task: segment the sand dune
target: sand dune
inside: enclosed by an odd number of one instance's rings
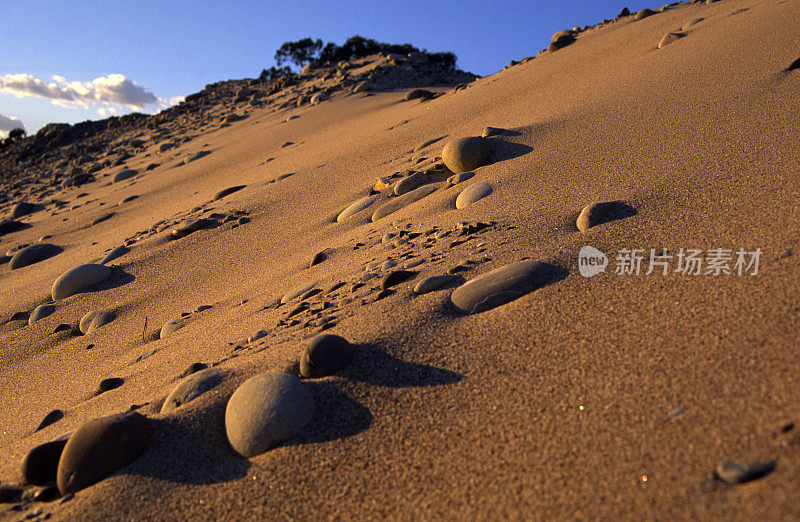
[[[554,45],[486,78],[440,74],[414,57],[369,57],[347,67],[320,69],[270,93],[268,85],[242,80],[213,85],[172,112],[148,121],[118,121],[81,142],[99,144],[82,160],[52,155],[3,180],[1,249],[8,256],[0,267],[0,447],[0,485],[13,499],[0,505],[2,519],[51,516],[55,520],[144,519],[352,519],[755,518],[796,519],[800,456],[796,384],[800,378],[799,331],[800,144],[797,0],[724,0],[673,5],[636,20],[636,13],[554,38]],[[79,429],[62,454],[57,487],[25,485],[21,465],[29,450]],[[583,277],[579,256],[587,244],[608,257],[604,273]],[[27,252],[28,265],[9,267],[19,247],[39,243],[56,246]],[[83,488],[78,479],[98,471],[111,475]],[[474,137],[465,150],[447,152],[456,139]],[[83,264],[66,287],[53,282]],[[85,424],[133,409],[137,414]],[[430,94],[405,100],[415,87]],[[55,183],[44,171],[64,173]],[[39,206],[14,209],[21,200]]]

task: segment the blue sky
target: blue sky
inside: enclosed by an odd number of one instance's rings
[[[432,51],[453,51],[458,57],[457,67],[482,75],[494,74],[511,60],[534,54],[549,43],[550,35],[560,29],[597,23],[604,18],[614,18],[625,5],[632,11],[661,5],[648,0],[480,1],[418,1],[346,0],[326,2],[285,0],[224,2],[190,1],[42,1],[0,0],[0,37],[3,41],[0,56],[0,132],[21,122],[30,134],[48,122],[75,122],[138,110],[152,114],[180,97],[201,90],[205,84],[234,78],[257,77],[262,69],[274,65],[273,54],[282,43],[310,36],[340,44],[355,34],[390,43],[408,43]]]

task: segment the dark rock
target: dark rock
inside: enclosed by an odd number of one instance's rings
[[[310,264],[311,268],[312,267],[323,262],[327,259],[327,254],[323,251],[321,251],[316,254],[313,258]]]
[[[84,424],[70,436],[59,461],[57,476],[58,487],[62,494],[74,493],[99,481],[135,461],[147,449],[150,438],[150,428],[148,419],[137,412],[129,412],[93,420]]]
[[[101,381],[95,394],[96,395],[118,388],[124,384],[124,378],[112,377],[111,378],[107,378]]]
[[[22,464],[22,475],[25,482],[30,484],[42,486],[48,483],[56,480],[58,465],[61,456],[68,439],[61,439],[45,443],[35,447],[29,451],[23,459]]]
[[[617,18],[628,16],[631,14],[629,8],[627,7],[623,7],[623,8],[619,14],[618,14]]]
[[[212,201],[216,201],[241,190],[247,186],[245,185],[235,186],[229,187],[218,192],[212,197]]]
[[[221,374],[216,368],[208,368],[192,374],[183,379],[171,392],[164,402],[161,409],[161,413],[165,413],[173,410],[193,400],[214,387],[221,381]]]
[[[637,12],[634,18],[636,22],[637,21],[641,20],[650,16],[656,14],[656,12],[650,9],[645,8]]]
[[[381,289],[386,289],[412,278],[416,276],[417,272],[413,271],[403,270],[397,270],[387,274],[382,278],[381,285]]]
[[[14,254],[9,263],[9,269],[14,270],[40,262],[63,252],[63,248],[58,246],[46,243],[39,243],[31,245],[20,250]]]
[[[13,220],[2,220],[0,223],[0,236],[18,231],[29,227],[30,225],[17,221]]]
[[[754,462],[743,463],[731,461],[724,461],[717,466],[714,474],[716,478],[730,485],[747,482],[761,478],[771,473],[776,467],[776,461]]]
[[[207,368],[206,364],[198,362],[193,363],[182,372],[180,376],[182,379],[192,374],[200,371]]]
[[[433,92],[423,89],[413,89],[407,93],[404,97],[405,100],[408,101],[415,99],[420,99],[424,101],[434,97],[435,94]]]
[[[355,347],[345,339],[339,336],[330,334],[323,334],[315,337],[310,343],[300,358],[300,374],[306,378],[319,378],[336,373],[348,365],[355,354]]]
[[[41,210],[44,208],[42,205],[29,203],[24,201],[18,203],[12,207],[10,214],[10,219],[16,219],[30,214]]]
[[[38,431],[47,427],[62,419],[64,415],[63,411],[59,409],[54,409],[47,414],[38,426],[34,431]]]

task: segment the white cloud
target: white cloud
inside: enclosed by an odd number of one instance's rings
[[[60,106],[71,108],[79,106],[87,107],[91,105],[117,105],[126,107],[132,110],[143,110],[145,106],[159,104],[159,99],[152,93],[129,78],[121,74],[112,74],[86,82],[70,81],[59,75],[53,75],[53,82],[47,83],[29,74],[9,74],[0,77],[0,92],[4,92],[20,98],[32,96],[48,99],[53,103]]]
[[[24,124],[18,118],[12,117],[7,117],[1,114],[0,115],[0,137],[6,137],[8,134],[8,132],[16,128],[20,128],[25,129]]]

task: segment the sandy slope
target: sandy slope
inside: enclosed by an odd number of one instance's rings
[[[163,218],[182,217],[226,186],[248,187],[206,207],[211,212],[247,211],[250,222],[234,228],[229,223],[168,242],[169,229],[139,240],[117,264],[116,286],[68,298],[53,315],[20,329],[4,326],[0,356],[0,482],[15,483],[24,452],[91,419],[139,405],[154,421],[154,437],[147,452],[131,466],[63,503],[31,504],[19,512],[0,511],[9,520],[40,508],[57,519],[465,518],[746,517],[796,518],[800,437],[785,425],[800,420],[795,393],[799,378],[800,250],[798,72],[783,71],[798,55],[800,1],[726,0],[711,4],[681,5],[637,22],[630,17],[581,33],[575,43],[426,102],[403,102],[403,91],[336,97],[317,106],[280,111],[256,110],[247,118],[157,156],[168,160],[132,184],[97,182],[65,193],[71,201],[83,190],[93,202],[55,216],[34,214],[31,228],[2,238],[3,250],[50,233],[65,253],[21,270],[0,269],[0,313],[4,318],[42,303],[59,273],[96,257]],[[331,300],[336,324],[330,331],[362,345],[359,358],[343,374],[310,382],[319,404],[313,423],[291,442],[248,461],[236,456],[226,443],[222,420],[226,401],[238,384],[256,372],[291,369],[315,326],[276,326],[288,309],[273,306],[286,291],[307,281],[348,282]],[[368,221],[373,208],[339,224],[334,219],[350,203],[367,195],[374,178],[411,168],[412,148],[430,138],[448,136],[430,148],[429,166],[449,138],[479,135],[486,124],[516,130],[519,136],[504,136],[501,156],[463,185],[443,189],[375,223]],[[472,260],[463,275],[467,279],[522,258],[549,261],[568,270],[566,278],[488,312],[462,317],[449,304],[450,289],[414,297],[413,282]],[[623,248],[762,249],[758,276],[614,275],[612,254]],[[452,246],[453,234],[424,249],[421,236],[411,251],[425,259],[416,278],[377,301],[376,278],[349,295],[366,262],[402,253],[379,242],[397,219],[414,231],[451,230],[461,221],[496,223],[464,244]],[[219,364],[226,376],[219,387],[169,415],[156,413],[183,369],[194,361]],[[747,484],[727,486],[711,478],[715,465],[724,460],[777,460],[776,472]],[[573,219],[588,202],[620,199],[637,209],[637,215],[579,233]],[[85,337],[50,335],[54,328],[97,308],[116,308],[117,320]],[[612,256],[609,273],[587,279],[578,274],[577,251],[589,243]],[[164,340],[141,340],[145,317],[150,332],[181,312],[194,312],[190,324]],[[494,186],[493,194],[463,210],[454,207],[461,186],[485,180]],[[657,50],[660,37],[697,17],[705,18],[678,41]],[[123,387],[92,398],[100,378],[125,377]],[[31,432],[53,407],[65,410],[65,418],[40,432]],[[170,168],[177,158],[205,147],[212,154],[184,166]],[[141,196],[116,208],[113,219],[83,228],[126,196]],[[325,248],[329,260],[308,269],[312,256]],[[249,345],[245,338],[261,328],[270,335]],[[128,165],[142,168],[153,158],[141,156]]]

